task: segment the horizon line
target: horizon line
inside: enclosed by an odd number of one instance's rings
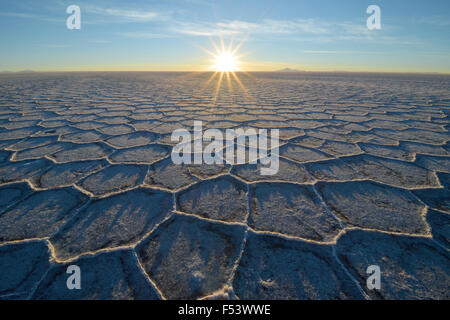
[[[288,74],[305,73],[349,73],[362,74],[360,73],[369,74],[417,74],[440,75],[450,75],[450,72],[421,71],[366,71],[344,70],[292,70],[286,71],[284,68],[279,70],[255,70],[251,71],[247,70],[239,70],[231,72],[222,72],[225,73],[284,73]],[[220,71],[208,70],[203,71],[195,70],[190,71],[188,70],[60,70],[36,71],[31,69],[29,70],[11,71],[5,70],[0,72],[0,74],[19,74],[42,73],[94,73],[98,72],[122,73],[130,73],[134,72],[145,73],[221,73]]]

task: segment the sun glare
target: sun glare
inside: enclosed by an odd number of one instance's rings
[[[219,37],[220,42],[218,46],[211,38],[210,41],[214,50],[210,50],[200,47],[199,48],[212,57],[211,62],[207,70],[214,72],[207,81],[205,86],[209,86],[210,83],[217,79],[213,103],[215,104],[221,93],[221,88],[228,87],[229,92],[233,92],[233,87],[238,87],[249,97],[253,99],[248,92],[244,85],[239,78],[239,73],[247,75],[247,73],[243,71],[241,66],[246,64],[240,60],[240,59],[246,55],[238,53],[240,49],[246,41],[246,37],[242,38],[236,46],[233,46],[233,40],[232,38],[227,46],[221,34]]]
[[[238,71],[238,63],[237,59],[232,53],[228,52],[221,52],[216,56],[214,68],[216,72],[233,72]]]

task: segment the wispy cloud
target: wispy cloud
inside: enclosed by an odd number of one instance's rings
[[[323,43],[327,42],[346,41],[376,41],[381,42],[395,41],[399,40],[389,35],[387,28],[383,33],[375,33],[367,29],[364,23],[344,22],[334,23],[329,21],[318,19],[305,19],[285,20],[265,19],[260,22],[253,22],[237,20],[226,20],[214,23],[208,22],[194,22],[172,23],[172,31],[178,33],[187,35],[208,37],[215,36],[234,36],[238,35],[247,36],[252,35],[254,39],[262,36],[266,39],[270,36],[275,36],[279,39],[286,37],[292,41],[302,41]]]
[[[130,38],[141,38],[156,39],[160,39],[172,37],[170,35],[164,34],[155,33],[145,32],[120,32],[116,34],[118,35]]]
[[[43,45],[49,48],[55,48],[53,49],[62,48],[68,48],[72,47],[71,45],[67,44],[46,44],[48,45]]]
[[[367,54],[371,55],[376,54],[387,54],[384,52],[364,51],[350,50],[349,50],[302,50],[301,52],[310,54],[314,54],[333,55],[339,55],[341,54],[346,55],[353,54],[351,55]]]
[[[330,32],[329,25],[318,20],[314,19],[279,20],[266,19],[259,23],[254,23],[242,21],[226,21],[217,23],[217,26],[224,29],[238,31],[255,34],[292,34],[301,32],[313,34],[324,34]]]
[[[186,23],[178,23],[174,29],[175,32],[196,36],[232,35],[239,34],[289,34],[302,33],[300,32],[311,34],[325,34],[331,32],[330,26],[324,23],[314,19],[279,20],[278,20],[266,19],[259,23],[236,20],[226,20],[215,23],[192,22]]]
[[[177,33],[181,34],[194,36],[207,37],[223,35],[233,35],[243,33],[239,30],[234,30],[222,28],[218,27],[217,24],[212,23],[190,22],[177,22],[172,24],[171,31]]]
[[[132,22],[145,22],[157,20],[164,20],[168,18],[169,14],[154,11],[142,10],[133,10],[113,8],[107,8],[87,5],[83,8],[87,13],[106,16],[112,17],[116,20]]]
[[[101,40],[90,40],[89,43],[102,44],[111,43],[111,41],[107,40],[103,40],[99,39]]]
[[[54,18],[47,16],[33,13],[17,12],[0,12],[0,16],[28,19],[34,19],[43,21],[54,22],[60,22],[65,20],[62,18]]]
[[[430,16],[426,17],[422,17],[413,19],[418,23],[430,25],[440,27],[448,27],[450,26],[450,22],[448,18],[443,16]]]

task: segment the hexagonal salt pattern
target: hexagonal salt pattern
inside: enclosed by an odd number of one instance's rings
[[[248,225],[256,230],[275,232],[301,238],[319,241],[332,241],[341,230],[341,226],[338,219],[334,216],[332,212],[325,207],[311,186],[302,186],[283,183],[262,183],[251,186],[251,193],[252,205]]]
[[[205,221],[197,218],[177,215],[160,226],[156,232],[149,236],[137,249],[138,255],[141,259],[143,267],[151,278],[155,280],[157,285],[168,299],[178,299],[185,298],[192,299],[210,295],[227,285],[232,275],[233,267],[239,257],[245,230],[243,226],[235,226]]]
[[[14,206],[7,209],[0,214],[0,243],[16,240],[24,240],[32,238],[38,238],[49,237],[73,216],[76,212],[76,208],[85,201],[87,197],[73,188],[65,188],[61,189],[49,190],[35,192]]]
[[[417,298],[426,299],[450,299],[448,289],[450,282],[449,270],[450,270],[450,253],[438,245],[430,239],[361,231],[355,230],[348,233],[339,239],[337,246],[338,257],[348,265],[349,271],[360,283],[370,297],[376,299],[413,299]],[[368,290],[366,286],[367,275],[366,270],[369,265],[379,265],[382,276],[382,289],[378,291]]]
[[[151,283],[145,276],[140,268],[132,250],[118,250],[113,252],[101,253],[95,256],[85,256],[67,264],[57,265],[50,269],[33,294],[32,299],[48,299],[52,300],[61,299],[78,299],[86,300],[97,299],[106,300],[119,299],[123,300],[138,299],[159,299],[160,297],[158,293]],[[66,285],[67,277],[66,271],[69,265],[75,265],[79,267],[82,273],[82,280],[81,289],[77,290],[68,290]]]
[[[73,220],[62,228],[50,239],[54,246],[56,257],[63,260],[68,259],[87,252],[97,251],[103,249],[130,245],[140,240],[156,226],[162,222],[172,208],[172,197],[164,192],[141,188],[104,198],[93,200],[87,204]]]
[[[50,251],[44,242],[32,241],[18,244],[13,244],[0,246],[0,270],[2,270],[2,275],[0,283],[0,297],[23,298],[21,295],[27,296],[31,294],[33,288],[44,275],[50,266],[49,257],[50,259]]]
[[[0,75],[0,271],[0,299],[193,299],[211,297],[250,299],[448,299],[450,227],[449,190],[450,183],[449,78],[445,76],[302,74],[257,73],[250,76],[239,74],[244,91],[235,79],[230,79],[233,91],[224,86],[217,89],[217,80],[208,82],[210,74],[140,73],[105,74],[101,73]],[[170,155],[175,142],[170,133],[181,128],[192,130],[194,120],[202,120],[204,128],[280,129],[279,171],[271,176],[261,176],[261,164],[173,164]],[[69,290],[65,287],[67,267],[72,264],[80,265],[83,281],[82,290]],[[369,290],[366,285],[368,265],[379,265],[381,269],[381,290]]]
[[[233,284],[237,295],[240,299],[344,299],[362,299],[363,297],[357,286],[346,273],[333,256],[331,246],[310,243],[292,240],[288,240],[268,235],[259,235],[251,233],[248,238]]]

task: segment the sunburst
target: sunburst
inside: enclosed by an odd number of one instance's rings
[[[220,52],[215,58],[215,63],[214,67],[215,71],[220,72],[234,72],[239,70],[238,68],[239,62],[235,55],[234,55],[230,52]]]
[[[214,73],[207,82],[208,84],[218,76],[217,84],[215,92],[214,101],[216,101],[220,91],[224,76],[225,74],[228,87],[232,92],[232,80],[234,80],[243,91],[248,95],[248,92],[240,80],[237,73],[242,72],[242,67],[243,63],[240,59],[245,55],[237,53],[246,41],[246,38],[242,39],[240,43],[237,46],[233,47],[233,39],[226,47],[223,37],[220,35],[219,39],[221,44],[217,45],[211,38],[210,40],[214,49],[213,51],[202,48],[201,49],[212,57],[211,63],[209,70],[213,71]]]

